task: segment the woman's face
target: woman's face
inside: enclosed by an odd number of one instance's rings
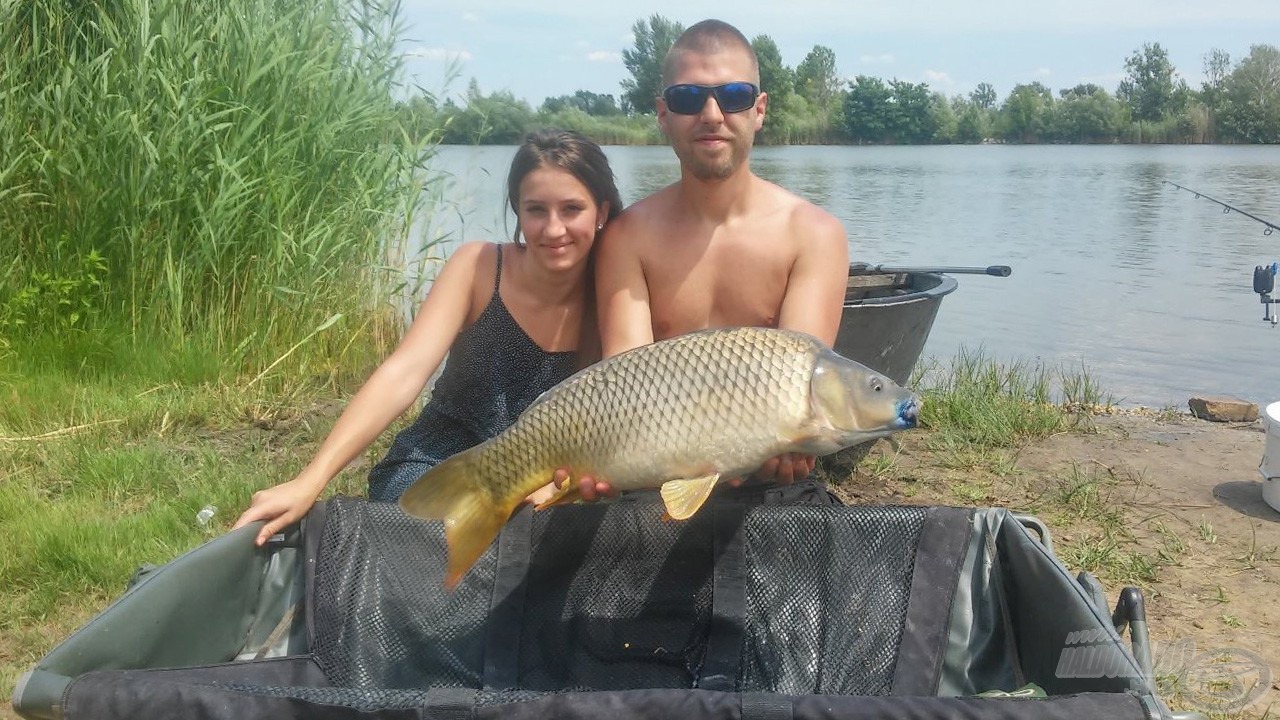
[[[572,269],[582,264],[588,257],[600,223],[606,218],[607,208],[597,206],[588,188],[568,171],[553,167],[541,167],[526,174],[520,183],[520,193],[517,206],[520,226],[526,245],[536,259],[552,271],[562,271]]]

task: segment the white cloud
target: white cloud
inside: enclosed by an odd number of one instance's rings
[[[956,83],[946,72],[931,70],[925,70],[922,74],[924,80],[930,87],[933,90],[945,91],[954,90]]]
[[[434,61],[468,61],[472,59],[472,54],[465,50],[449,50],[445,48],[434,47],[430,48],[424,47],[410,48],[404,52],[404,57],[409,58],[419,58]]]
[[[593,62],[616,63],[621,61],[621,56],[618,52],[602,51],[593,51],[586,54],[585,58],[589,61]]]
[[[1040,78],[1048,78],[1052,74],[1050,69],[1045,67],[1040,67],[1035,70],[1032,74],[1033,77]]]
[[[896,60],[892,54],[882,54],[880,55],[863,55],[859,57],[859,63],[868,65],[891,64]]]
[[[465,22],[472,23],[476,23],[481,22],[482,18],[478,14],[471,12],[466,12],[462,14],[461,19]]]

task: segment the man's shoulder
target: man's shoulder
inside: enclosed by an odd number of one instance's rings
[[[824,239],[829,242],[835,241],[844,242],[845,234],[843,223],[831,213],[812,202],[780,186],[768,181],[761,180],[766,195],[784,217],[790,234],[807,240],[814,237]]]
[[[645,238],[661,235],[659,227],[671,220],[675,194],[672,185],[658,191],[630,205],[611,221],[605,236],[612,244],[621,240],[632,246]]]
[[[678,184],[672,184],[658,190],[626,207],[616,219],[630,223],[653,221],[663,216],[668,212],[675,201],[678,193]]]

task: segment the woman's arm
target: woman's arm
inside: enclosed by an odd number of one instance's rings
[[[239,518],[232,529],[257,520],[267,520],[257,537],[256,544],[261,545],[275,533],[302,518],[334,477],[371,443],[414,402],[442,361],[470,315],[477,273],[483,258],[493,259],[492,253],[500,250],[486,243],[466,243],[454,251],[439,274],[408,331],[397,348],[374,372],[351,400],[309,464],[293,479],[254,494],[249,508]]]

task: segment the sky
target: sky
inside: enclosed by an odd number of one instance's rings
[[[785,65],[794,68],[816,44],[833,49],[842,78],[866,75],[926,84],[948,95],[967,94],[983,81],[992,84],[1001,100],[1018,84],[1039,81],[1055,91],[1091,82],[1113,92],[1125,75],[1124,61],[1147,43],[1159,42],[1181,76],[1197,89],[1204,78],[1204,58],[1213,48],[1227,51],[1234,66],[1254,44],[1280,44],[1280,0],[950,0],[657,0],[634,4],[612,0],[402,0],[406,80],[440,96],[460,97],[473,77],[485,94],[505,89],[537,108],[546,97],[570,94],[579,89],[620,96],[620,81],[629,77],[620,52],[632,46],[635,21],[657,14],[687,26],[712,16],[735,25],[750,39],[766,33],[778,44]]]

